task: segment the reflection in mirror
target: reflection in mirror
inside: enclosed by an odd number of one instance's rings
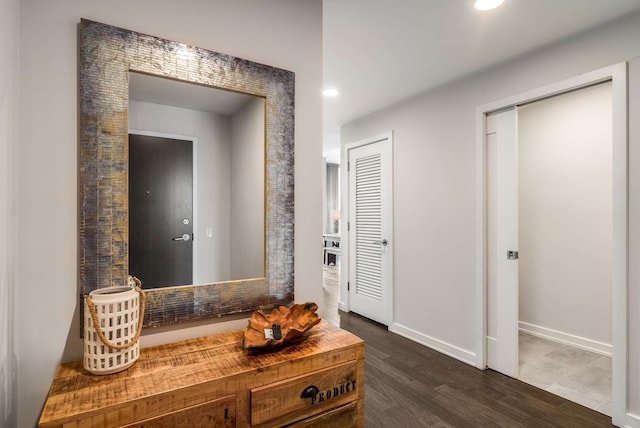
[[[144,288],[151,288],[257,278],[265,277],[264,224],[265,99],[260,97],[131,72],[129,78],[129,272],[141,279]]]

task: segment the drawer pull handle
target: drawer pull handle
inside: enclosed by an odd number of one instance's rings
[[[310,385],[304,389],[301,395],[301,398],[312,398],[316,396],[319,392],[319,390],[316,386],[312,385]]]

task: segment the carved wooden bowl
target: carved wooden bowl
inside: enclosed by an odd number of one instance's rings
[[[309,302],[302,304],[295,304],[289,307],[281,306],[272,310],[269,315],[265,315],[262,310],[255,311],[250,318],[248,326],[244,333],[244,348],[249,350],[280,346],[300,337],[304,333],[320,322],[321,320],[316,312],[319,306],[316,303]],[[271,337],[274,333],[274,325],[280,326],[281,336]]]

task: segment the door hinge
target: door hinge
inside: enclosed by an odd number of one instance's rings
[[[347,222],[347,231],[350,231],[350,222]]]
[[[349,173],[350,169],[350,162],[347,162],[347,170]]]
[[[347,290],[350,291],[350,282],[347,282]]]

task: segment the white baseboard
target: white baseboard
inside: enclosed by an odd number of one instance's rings
[[[349,309],[347,304],[341,301],[338,301],[338,309],[344,312],[349,312]]]
[[[612,357],[613,351],[613,345],[604,343],[547,328],[520,321],[519,324],[519,330],[529,334],[558,342],[606,356]]]
[[[640,428],[640,416],[628,413],[627,412],[626,417],[625,428]]]
[[[453,345],[442,341],[396,323],[392,323],[389,327],[389,331],[414,341],[456,359],[473,366],[476,366],[476,354]]]

